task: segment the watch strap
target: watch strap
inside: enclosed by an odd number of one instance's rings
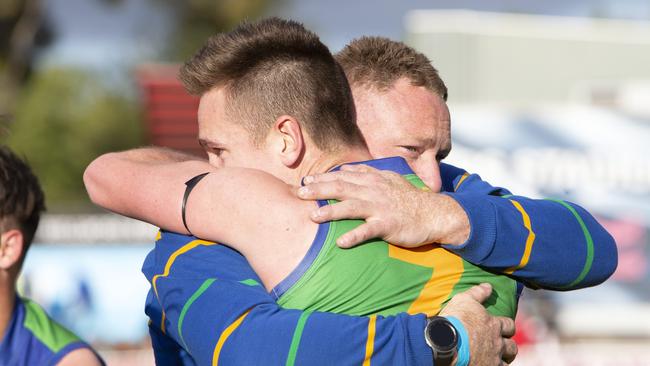
[[[470,359],[469,335],[466,329],[461,321],[457,318],[453,316],[446,316],[447,320],[449,320],[455,328],[457,332],[458,338],[457,350],[456,365],[454,366],[468,366]]]

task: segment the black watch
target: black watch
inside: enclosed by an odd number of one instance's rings
[[[456,329],[450,321],[443,317],[439,316],[433,316],[435,317],[428,318],[425,329],[425,340],[428,346],[432,349],[434,362],[434,366],[450,366],[457,352],[458,338],[458,334]]]

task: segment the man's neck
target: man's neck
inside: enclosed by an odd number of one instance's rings
[[[325,173],[337,166],[347,163],[361,161],[370,160],[373,158],[365,147],[361,147],[359,148],[346,148],[334,153],[320,153],[316,156],[307,156],[304,163],[299,170],[299,179],[305,176]]]
[[[15,282],[13,279],[9,279],[7,273],[0,273],[0,280],[0,343],[2,341],[10,321],[11,321],[15,304],[16,293]]]

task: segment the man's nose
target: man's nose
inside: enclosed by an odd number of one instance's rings
[[[423,155],[417,160],[412,168],[415,172],[429,189],[434,192],[439,192],[441,189],[441,180],[438,161],[434,158],[428,158]]]

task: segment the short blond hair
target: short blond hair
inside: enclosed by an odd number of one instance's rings
[[[352,41],[334,56],[342,67],[352,87],[362,86],[383,91],[392,87],[397,80],[404,77],[409,79],[412,85],[425,87],[447,101],[447,87],[427,57],[406,44],[383,37],[362,37]]]

